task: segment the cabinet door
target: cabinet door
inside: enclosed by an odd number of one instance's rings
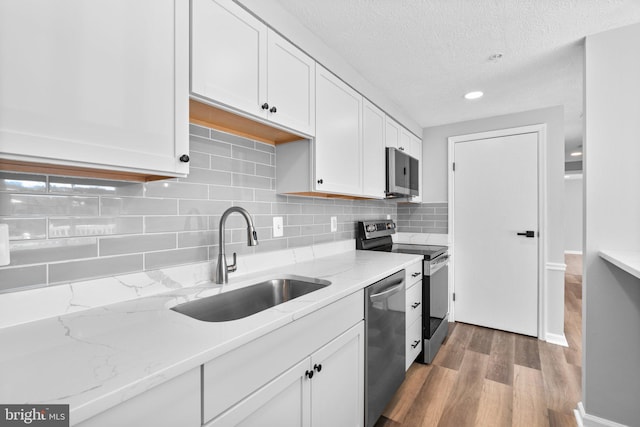
[[[312,388],[312,397],[311,410],[313,426],[332,426],[353,427],[362,426],[364,421],[364,322],[361,322],[312,355],[311,361],[315,374],[311,380]]]
[[[385,146],[388,147],[398,148],[400,141],[400,125],[392,119],[390,117],[386,117],[385,130],[386,130],[385,141]]]
[[[411,155],[417,159],[418,159],[419,169],[418,173],[419,181],[419,192],[418,196],[413,196],[410,202],[417,203],[422,203],[422,186],[423,173],[422,150],[422,140],[419,138],[412,135],[411,140]]]
[[[385,124],[386,116],[384,112],[364,98],[363,103],[363,196],[372,197],[381,199],[385,197],[385,131],[386,133]]]
[[[407,153],[412,156],[411,149],[412,145],[411,142],[413,135],[407,130],[403,127],[401,127],[400,130],[400,139],[398,145],[398,149]]]
[[[310,427],[310,380],[305,373],[310,370],[310,362],[308,357],[266,385],[218,417],[206,424],[206,427],[251,426],[304,427]]]
[[[188,4],[180,0],[108,0],[51,2],[47,0],[0,1],[0,100],[0,157],[19,161],[178,176],[188,173],[188,165],[179,161],[180,155],[188,153]]]
[[[178,427],[197,427],[201,425],[201,395],[200,368],[198,367],[184,374],[124,402],[78,424],[73,424],[79,427],[131,426]]]
[[[321,192],[328,192],[351,195],[362,195],[362,157],[361,124],[362,96],[348,86],[324,68],[316,65],[316,134],[314,151],[315,155],[315,171],[314,190]]]
[[[267,26],[230,0],[192,0],[191,91],[195,94],[255,115],[266,117],[267,112],[260,107],[267,101],[266,80]]]
[[[313,136],[315,132],[315,61],[272,30],[268,30],[267,81],[267,97],[269,106],[268,115],[269,120],[297,131]]]

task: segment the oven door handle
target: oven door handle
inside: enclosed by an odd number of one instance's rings
[[[400,291],[404,283],[404,279],[395,282],[381,292],[376,293],[369,296],[369,297],[372,302],[376,302],[378,300],[386,299],[387,296],[391,295]]]

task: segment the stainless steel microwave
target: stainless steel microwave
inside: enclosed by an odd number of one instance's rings
[[[401,150],[391,147],[386,147],[386,198],[410,197],[419,195],[419,161]]]

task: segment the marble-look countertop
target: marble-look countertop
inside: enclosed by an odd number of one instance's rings
[[[343,252],[294,260],[289,264],[230,278],[230,283],[222,286],[207,282],[106,305],[102,305],[52,317],[10,326],[0,329],[0,403],[69,404],[72,424],[78,423],[168,380],[348,295],[401,269],[421,258],[414,255],[348,250]],[[231,290],[283,274],[292,274],[329,280],[330,286],[243,319],[227,322],[214,323],[198,321],[169,309],[177,304]]]

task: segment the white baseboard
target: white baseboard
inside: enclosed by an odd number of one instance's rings
[[[566,254],[578,255],[582,255],[583,253],[582,251],[566,250],[563,252]]]
[[[586,414],[584,406],[582,402],[578,402],[578,408],[574,410],[574,414],[576,418],[577,423],[579,427],[628,427],[628,426],[612,421],[605,419],[592,415]]]
[[[565,347],[569,347],[568,342],[564,334],[558,334],[546,333],[546,339],[545,341],[552,344],[559,345]]]

